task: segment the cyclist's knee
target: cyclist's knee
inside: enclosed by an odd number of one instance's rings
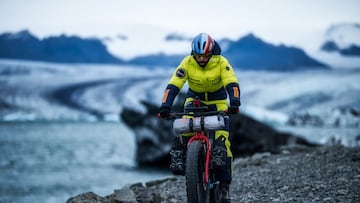
[[[229,132],[224,130],[217,130],[215,134],[215,145],[225,146],[224,147],[226,148],[227,152],[227,156],[229,157],[233,157],[230,147],[231,147],[231,144],[229,140]]]

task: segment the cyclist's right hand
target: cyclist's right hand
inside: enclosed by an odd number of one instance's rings
[[[169,107],[161,106],[159,110],[158,116],[159,118],[163,118],[165,119],[170,117],[170,109]]]

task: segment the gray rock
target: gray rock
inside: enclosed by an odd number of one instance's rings
[[[92,192],[88,192],[86,193],[80,194],[74,197],[68,199],[66,203],[105,203],[106,201],[106,199],[105,198],[95,194]]]
[[[134,192],[130,187],[126,186],[119,190],[115,190],[114,193],[114,198],[115,202],[122,203],[135,203],[137,202],[135,193]]]

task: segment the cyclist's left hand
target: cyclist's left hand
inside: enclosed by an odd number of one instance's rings
[[[227,113],[230,114],[236,114],[240,112],[239,107],[240,106],[232,106],[228,107]]]

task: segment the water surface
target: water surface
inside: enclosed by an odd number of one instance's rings
[[[139,169],[134,161],[135,154],[135,141],[132,133],[120,123],[69,123],[59,122],[47,123],[37,122],[29,123],[25,122],[7,123],[0,123],[0,202],[64,202],[70,197],[81,193],[90,191],[103,196],[111,194],[114,189],[118,189],[127,184],[146,181],[169,175],[169,171],[161,171],[153,169]]]

